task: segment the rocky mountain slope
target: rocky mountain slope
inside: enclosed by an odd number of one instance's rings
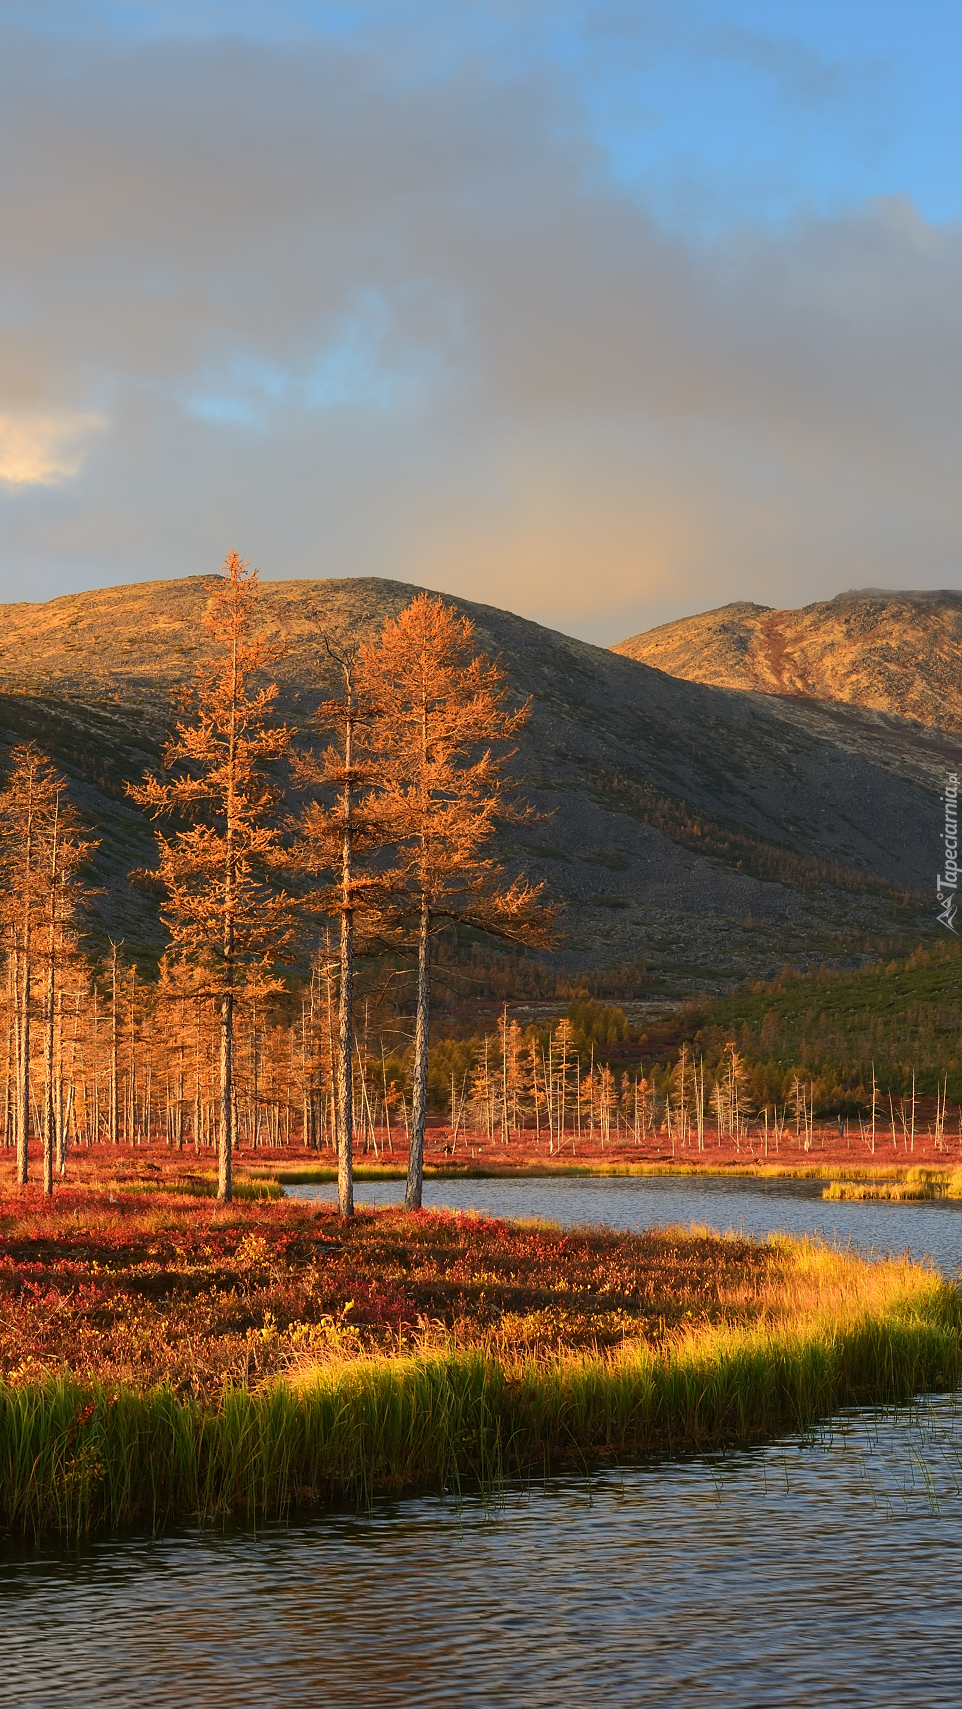
[[[737,603],[661,626],[618,643],[613,651],[687,680],[731,688],[857,705],[947,730],[962,731],[962,592],[901,593],[870,590],[853,591],[797,610],[778,610],[751,603]]]
[[[938,795],[944,767],[962,763],[962,744],[954,736],[880,713],[695,684],[484,605],[455,601],[475,621],[479,646],[501,658],[516,696],[533,704],[518,764],[532,799],[550,815],[504,848],[505,859],[544,879],[564,910],[569,962],[596,965],[643,957],[672,989],[727,988],[733,981],[818,958],[841,959],[885,942],[909,942],[933,912],[923,899],[940,852]],[[145,955],[160,939],[151,901],[125,884],[128,869],[151,858],[151,830],[124,796],[124,783],[157,763],[175,692],[203,656],[208,577],[103,590],[42,603],[0,606],[0,742],[34,736],[70,774],[79,805],[101,828],[100,872],[111,891],[101,924]],[[263,583],[263,627],[288,643],[278,671],[282,712],[308,736],[324,673],[321,631],[373,634],[419,590],[403,583],[364,579]]]

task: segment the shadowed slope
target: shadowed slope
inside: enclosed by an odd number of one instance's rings
[[[533,704],[518,763],[532,798],[552,816],[505,845],[505,857],[545,880],[565,910],[570,957],[600,964],[644,956],[680,990],[777,970],[785,961],[860,952],[868,934],[892,936],[914,928],[919,906],[903,897],[927,884],[938,846],[938,791],[944,764],[962,762],[962,744],[897,718],[693,684],[488,606],[452,602],[475,620],[479,645],[501,658],[516,696]],[[76,594],[44,604],[0,607],[1,738],[35,734],[76,780],[78,801],[106,830],[100,873],[117,888],[106,912],[112,928],[157,944],[143,900],[124,890],[123,874],[151,854],[151,832],[123,795],[123,782],[156,761],[176,689],[191,677],[203,652],[207,577]],[[263,583],[265,628],[288,641],[279,670],[281,712],[306,733],[323,674],[322,630],[373,634],[419,590],[374,578]]]

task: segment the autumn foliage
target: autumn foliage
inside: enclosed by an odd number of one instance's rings
[[[519,808],[508,764],[514,753],[511,744],[527,719],[527,708],[509,709],[504,671],[473,649],[473,624],[439,599],[421,593],[398,618],[387,623],[378,642],[362,651],[363,681],[376,712],[367,739],[374,762],[379,807],[392,832],[401,874],[394,904],[396,933],[417,952],[417,987],[412,1084],[412,1113],[406,1207],[421,1205],[430,1023],[430,952],[433,938],[442,922],[456,922],[504,940],[544,948],[554,947],[553,911],[544,904],[543,885],[533,885],[520,876],[509,883],[488,850],[498,826],[530,816],[530,809]]]
[[[169,947],[151,991],[116,943],[99,971],[78,955],[77,916],[84,897],[80,875],[89,847],[60,779],[34,747],[18,750],[0,807],[6,881],[3,918],[8,950],[6,1139],[17,1138],[20,1180],[26,1181],[30,1132],[43,1135],[47,1192],[72,1142],[150,1141],[161,1122],[169,1143],[218,1146],[220,1199],[230,1202],[234,1149],[299,1128],[308,1146],[331,1136],[338,1156],[340,1210],[353,1214],[353,1142],[359,1112],[367,1139],[374,1128],[366,1022],[363,1063],[354,1012],[355,964],[359,953],[417,962],[409,1102],[396,1064],[381,1060],[379,1104],[389,1150],[402,1123],[409,1157],[408,1204],[420,1204],[426,1127],[431,953],[436,932],[452,922],[513,943],[549,947],[552,920],[539,886],[505,875],[491,851],[498,828],[529,814],[518,802],[509,764],[527,710],[510,708],[503,671],[475,651],[471,624],[438,598],[422,594],[370,644],[318,634],[319,674],[330,679],[314,716],[324,747],[294,749],[294,731],[278,719],[272,669],[284,651],[258,628],[258,574],[231,551],[211,589],[206,616],[209,656],[182,700],[160,771],[129,791],[157,824],[157,865],[133,876],[162,892]],[[281,969],[299,962],[300,1027],[290,982]],[[280,1061],[270,1045],[280,1023],[287,1031]]]
[[[214,1398],[228,1382],[251,1387],[314,1362],[455,1339],[469,1345],[522,1344],[534,1353],[565,1347],[615,1347],[639,1337],[658,1342],[675,1327],[742,1319],[760,1285],[776,1280],[780,1263],[774,1249],[709,1237],[521,1227],[503,1220],[446,1212],[360,1214],[347,1227],[326,1208],[289,1200],[218,1207],[214,1201],[189,1197],[174,1189],[146,1194],[122,1188],[64,1188],[52,1214],[39,1196],[0,1198],[0,1366],[15,1384],[62,1371],[142,1387],[164,1380],[182,1392]]]
[[[164,753],[166,767],[178,774],[169,782],[149,775],[131,794],[154,818],[174,816],[198,821],[169,835],[158,832],[159,866],[156,875],[168,895],[165,917],[174,951],[186,965],[200,970],[207,994],[219,1007],[221,1034],[219,1188],[222,1199],[230,1200],[234,1118],[233,1087],[235,1012],[240,999],[279,989],[272,972],[293,941],[292,903],[274,881],[280,861],[279,792],[264,771],[288,752],[292,731],[271,719],[278,688],[255,680],[281,655],[256,632],[257,575],[232,551],[225,560],[222,580],[214,585],[205,624],[214,645],[213,661],[201,669],[186,711]]]

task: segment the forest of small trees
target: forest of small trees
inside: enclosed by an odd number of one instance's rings
[[[62,777],[34,742],[13,749],[0,799],[1,923],[6,946],[3,1140],[16,1148],[18,1181],[30,1178],[31,1141],[42,1144],[42,1183],[49,1194],[73,1144],[165,1142],[217,1151],[220,1199],[230,1201],[235,1151],[299,1141],[337,1154],[340,1212],[353,1213],[353,1146],[402,1145],[409,1156],[407,1205],[420,1205],[428,1092],[432,954],[439,932],[455,924],[510,944],[546,949],[554,945],[552,915],[539,885],[506,876],[490,850],[498,828],[531,816],[517,795],[509,763],[528,710],[509,706],[504,672],[475,649],[472,624],[439,598],[421,594],[369,644],[343,634],[318,636],[319,663],[330,686],[314,715],[317,744],[303,744],[277,714],[273,669],[283,652],[258,630],[258,574],[231,552],[213,586],[206,618],[210,655],[182,700],[161,770],[130,790],[156,827],[157,864],[132,876],[158,893],[169,942],[156,979],[144,980],[120,943],[93,961],[85,935],[97,896],[86,879],[98,829],[82,823]],[[378,1046],[354,1010],[357,966],[414,969],[414,1037],[403,1067]]]

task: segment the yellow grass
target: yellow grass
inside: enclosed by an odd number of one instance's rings
[[[712,1450],[806,1427],[841,1406],[905,1400],[915,1392],[955,1387],[962,1375],[960,1298],[933,1270],[898,1258],[873,1263],[813,1242],[779,1238],[771,1242],[776,1262],[728,1291],[729,1321],[676,1329],[659,1341],[636,1339],[608,1351],[529,1353],[493,1331],[468,1340],[456,1333],[426,1332],[422,1345],[404,1356],[347,1357],[343,1350],[251,1392],[230,1388],[211,1404],[180,1397],[163,1386],[142,1392],[62,1377],[27,1386],[0,1385],[0,1521],[8,1530],[76,1534],[94,1525],[142,1522],[157,1526],[175,1514],[282,1513],[295,1504],[344,1496],[365,1500],[378,1490],[447,1485],[641,1455]]]

